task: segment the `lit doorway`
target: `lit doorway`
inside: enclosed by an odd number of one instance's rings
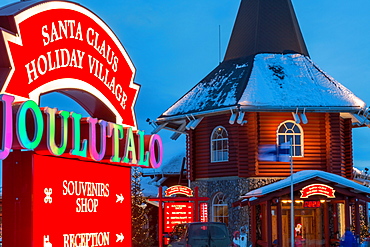
[[[311,247],[322,246],[324,241],[323,224],[323,211],[322,206],[315,208],[304,208],[302,203],[295,203],[294,222],[294,231],[295,239],[302,238],[302,247]],[[282,233],[283,237],[282,241],[282,247],[290,247],[290,238],[291,227],[290,214],[291,216],[290,208],[290,204],[283,204],[282,209]],[[277,239],[278,233],[277,217],[276,212],[276,207],[272,207],[272,236],[273,240]]]

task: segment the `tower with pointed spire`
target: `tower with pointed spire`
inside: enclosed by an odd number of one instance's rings
[[[352,128],[369,125],[365,103],[344,86],[329,75],[310,59],[292,4],[290,0],[242,0],[236,19],[224,59],[219,65],[164,112],[156,121],[157,125],[156,132],[162,129],[174,130],[173,140],[185,133],[187,144],[187,173],[192,186],[198,186],[205,189],[202,196],[212,197],[209,208],[216,211],[210,214],[210,221],[225,221],[232,231],[237,230],[247,222],[248,228],[253,217],[244,210],[229,207],[230,202],[239,200],[240,196],[249,191],[289,176],[291,166],[284,155],[286,143],[291,143],[291,156],[294,163],[294,172],[314,170],[326,172],[350,179],[352,175]],[[253,240],[266,240],[264,235],[259,236],[254,233]],[[271,246],[272,241],[266,245]],[[281,155],[276,155],[279,150]]]
[[[224,60],[230,60],[244,57],[253,56],[260,53],[277,53],[281,54],[288,53],[297,53],[308,56],[308,52],[297,21],[291,1],[281,0],[267,0],[263,1],[255,0],[250,1],[242,1],[239,10]]]

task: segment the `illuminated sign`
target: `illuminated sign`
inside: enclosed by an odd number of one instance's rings
[[[330,186],[323,184],[312,184],[302,188],[301,193],[301,198],[308,198],[309,196],[316,195],[323,195],[329,198],[335,198],[335,194],[334,196],[335,190],[331,187]]]
[[[165,190],[165,195],[166,197],[170,197],[171,195],[178,194],[183,194],[188,196],[191,197],[193,196],[193,190],[191,188],[184,186],[179,185],[175,185],[170,187]]]
[[[200,222],[208,222],[208,204],[204,202],[200,203]]]
[[[193,222],[194,218],[194,203],[170,202],[165,202],[164,205],[164,231],[167,232],[172,232],[174,226],[178,224],[187,223]]]
[[[75,3],[64,1],[45,0],[40,2],[30,1],[21,1],[1,8],[0,15],[0,139],[0,158],[3,162],[3,246],[81,247],[106,246],[120,247],[131,246],[131,219],[130,168],[121,166],[136,166],[157,168],[161,165],[163,153],[162,143],[159,135],[145,135],[143,131],[137,130],[134,108],[139,88],[133,81],[135,74],[135,69],[128,55],[118,39],[109,27],[98,17],[87,9]],[[47,107],[41,109],[38,104],[41,95],[56,91],[76,100],[92,117],[84,118],[79,114]]]
[[[33,246],[121,246],[131,246],[131,205],[130,184],[130,168],[108,165],[101,163],[67,159],[58,157],[38,155],[31,152],[22,152],[27,156],[23,161],[18,152],[11,154],[9,158],[4,161],[4,168],[6,172],[13,171],[15,175],[22,169],[21,176],[5,178],[4,183],[3,204],[4,208],[4,231],[4,241],[16,241],[11,238],[13,233],[12,226],[22,223],[24,234],[20,233],[21,238],[15,243],[3,242],[8,246],[29,246],[29,236],[32,232]],[[14,179],[19,179],[21,183],[11,189],[7,184],[14,183]],[[13,213],[19,216],[9,220],[5,214],[12,214]],[[15,196],[18,202],[17,207],[13,206]],[[53,245],[43,245],[46,241]],[[27,189],[31,193],[23,193]]]
[[[2,133],[2,147],[0,151],[0,159],[4,159],[9,155],[10,149],[48,150],[50,154],[58,156],[65,154],[81,158],[89,158],[96,161],[100,161],[109,155],[109,161],[125,165],[138,165],[138,166],[158,168],[162,164],[163,151],[162,142],[159,135],[155,135],[145,136],[143,131],[135,131],[130,127],[124,127],[121,125],[94,118],[81,119],[81,115],[76,113],[64,111],[59,111],[55,108],[47,108],[40,109],[32,99],[12,107],[14,97],[9,95],[4,94],[0,96],[0,102],[3,106],[2,115],[3,124]],[[17,121],[13,127],[13,117]]]
[[[0,49],[0,62],[5,80],[0,81],[0,93],[14,95],[17,101],[24,101],[30,99],[38,103],[41,94],[56,91],[62,92],[79,103],[93,116],[106,119],[109,110],[115,118],[113,122],[136,128],[136,121],[134,111],[139,85],[133,83],[135,69],[127,53],[114,33],[101,19],[87,9],[77,4],[63,1],[44,1],[36,4],[22,4],[18,11],[14,11],[15,7],[9,7],[8,16],[6,7],[2,9],[2,13],[7,16],[8,23],[1,23],[0,40],[4,40],[3,45]]]
[[[142,131],[137,131],[135,116],[133,109],[139,88],[133,81],[135,69],[124,48],[111,30],[101,19],[84,7],[73,3],[61,1],[45,1],[37,4],[19,3],[19,8],[14,5],[3,8],[1,13],[9,23],[0,21],[0,68],[0,99],[2,106],[3,130],[0,151],[0,160],[5,159],[11,149],[47,150],[54,155],[69,155],[101,161],[108,157],[109,161],[125,165],[136,165],[146,167],[159,167],[162,159],[162,145],[159,135],[145,136]],[[51,108],[39,109],[37,105],[40,95],[54,91],[61,92],[78,102],[93,116],[85,121],[89,123],[86,131],[82,129],[81,115],[72,112],[60,111]],[[15,128],[13,128],[12,110],[16,116]],[[23,103],[12,108],[12,102]],[[109,119],[110,122],[99,119]],[[89,134],[83,137],[84,132]]]
[[[319,201],[304,201],[303,206],[305,208],[317,208],[321,207],[321,202]]]

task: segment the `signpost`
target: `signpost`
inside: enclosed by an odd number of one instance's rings
[[[45,246],[46,241],[54,246],[113,246],[122,247],[131,245],[131,208],[130,183],[130,168],[126,168],[99,163],[39,155],[28,151],[26,157],[18,152],[11,153],[9,158],[4,161],[4,173],[14,176],[4,177],[4,189],[14,184],[14,178],[18,184],[11,189],[4,190],[3,197],[4,208],[14,210],[14,212],[4,212],[3,220],[4,228],[4,245],[15,246],[30,246],[29,243],[33,241],[34,246]],[[14,214],[19,216],[14,219]],[[18,229],[21,223],[22,228]]]
[[[18,247],[79,247],[107,246],[122,247],[131,246],[131,179],[130,166],[136,166],[157,168],[161,165],[163,152],[161,138],[157,135],[145,135],[143,131],[137,130],[134,108],[139,88],[134,82],[135,69],[127,53],[111,29],[94,13],[78,4],[66,1],[46,0],[40,2],[30,1],[21,1],[0,8],[0,159],[3,163],[3,245]],[[47,107],[41,109],[38,104],[41,95],[57,91],[78,102],[91,116],[83,119],[80,114]]]
[[[174,226],[178,224],[194,222],[194,203],[190,202],[165,202],[164,205],[164,231],[166,232],[170,232],[172,231]]]
[[[165,203],[165,209],[167,205],[174,205],[172,206],[178,205],[179,209],[174,212],[184,212],[187,218],[190,214],[189,207],[191,204],[194,205],[193,214],[194,216],[193,221],[196,222],[200,221],[199,216],[199,203],[202,201],[207,201],[210,199],[207,197],[199,197],[198,187],[194,187],[194,196],[182,197],[163,197],[163,192],[162,187],[159,187],[158,194],[158,198],[150,198],[149,201],[159,201],[158,212],[159,224],[158,231],[159,247],[163,247],[163,235],[164,231],[163,227],[165,226],[165,232],[171,232],[172,230],[168,225],[170,222],[167,224],[163,222],[167,220],[166,212],[169,212],[168,209],[165,211],[165,215],[163,215],[163,203]],[[192,189],[185,186],[178,185],[167,188],[169,191],[167,193],[165,192],[166,195],[171,194],[173,195],[184,194],[184,191],[187,191],[186,194],[193,194]],[[179,219],[173,219],[174,220],[179,222]],[[179,206],[184,205],[186,206]]]

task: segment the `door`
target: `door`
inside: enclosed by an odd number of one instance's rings
[[[305,247],[311,247],[322,246],[323,240],[322,227],[322,217],[321,208],[311,209],[295,206],[295,213],[294,217],[295,219],[295,223],[294,230],[295,236],[296,238],[299,232],[304,240],[302,245]],[[282,231],[283,235],[282,246],[285,247],[290,247],[290,211],[289,207],[283,208],[282,217]]]

